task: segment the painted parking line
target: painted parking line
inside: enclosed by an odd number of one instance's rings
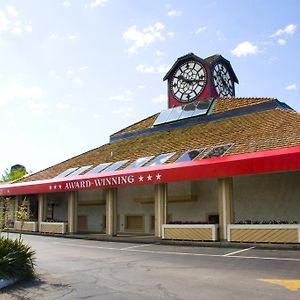
[[[186,252],[166,251],[156,250],[138,249],[138,248],[147,246],[151,246],[151,244],[136,245],[123,248],[117,248],[101,246],[97,246],[78,244],[74,244],[59,242],[54,243],[56,244],[60,244],[65,246],[90,248],[104,250],[111,250],[129,252],[143,253],[156,254],[168,255],[187,256],[211,257],[215,257],[237,259],[250,259],[259,260],[282,261],[289,261],[300,262],[300,258],[293,258],[271,257],[249,256],[242,256],[234,255],[233,251],[230,255],[218,254],[196,253]],[[240,250],[234,252],[236,253],[240,253],[242,251]],[[251,250],[249,248],[242,250]]]
[[[260,281],[269,283],[273,284],[278,285],[287,289],[291,291],[296,291],[300,290],[300,280],[294,280],[296,279],[291,280],[273,279],[257,279]]]
[[[126,247],[119,249],[120,250],[126,250],[136,248],[144,247],[151,246],[151,244],[141,244],[137,245]]]
[[[96,249],[113,250],[119,250],[121,249],[111,247],[97,246],[88,245],[78,244],[74,244],[59,242],[54,242],[53,244],[63,245],[66,246],[75,247],[92,248]]]
[[[255,248],[255,246],[248,248],[232,252],[228,253],[222,256],[229,256],[244,252]]]

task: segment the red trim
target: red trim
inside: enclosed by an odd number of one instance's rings
[[[107,188],[130,185],[151,184],[176,181],[223,177],[276,172],[300,170],[300,146],[257,152],[227,156],[208,159],[197,160],[189,162],[173,163],[157,166],[117,171],[112,172],[78,176],[70,178],[64,178],[26,182],[0,186],[0,195],[5,196],[44,193],[61,192],[101,188]]]

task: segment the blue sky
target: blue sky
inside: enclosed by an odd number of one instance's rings
[[[0,172],[16,163],[25,165],[28,170],[37,171],[108,142],[110,134],[167,107],[167,87],[162,78],[177,58],[191,52],[203,58],[218,53],[230,61],[240,82],[236,87],[236,97],[274,97],[300,111],[300,36],[299,32],[300,14],[300,1],[294,0],[279,1],[275,0],[212,1],[192,0],[181,1],[111,0],[0,0],[0,105],[1,139]]]

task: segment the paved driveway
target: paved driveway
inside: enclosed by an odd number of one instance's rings
[[[270,299],[274,300],[291,299],[300,299],[300,251],[276,250],[265,250],[252,247],[243,249],[202,247],[191,247],[94,241],[25,235],[23,239],[37,251],[36,269],[38,274],[37,279],[8,288],[0,295],[0,299],[138,299],[223,299],[237,300],[246,299]]]

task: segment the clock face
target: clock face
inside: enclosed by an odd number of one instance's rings
[[[227,69],[223,64],[219,63],[218,63],[214,66],[213,75],[213,82],[217,92],[218,96],[223,97],[230,96],[234,96],[234,93],[233,82]]]
[[[204,88],[207,80],[206,71],[203,65],[196,61],[189,61],[184,63],[180,66],[178,68],[175,72],[171,80],[170,84],[170,88],[173,95],[176,100],[180,102],[185,103],[193,101],[196,97],[200,95]]]

